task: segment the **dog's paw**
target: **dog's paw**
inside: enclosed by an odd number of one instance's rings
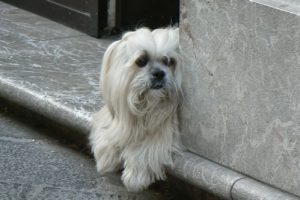
[[[149,172],[144,170],[142,171],[134,170],[126,168],[125,168],[122,175],[121,180],[122,178],[123,183],[129,192],[139,192],[147,188],[148,188],[149,185],[155,181],[154,175]]]

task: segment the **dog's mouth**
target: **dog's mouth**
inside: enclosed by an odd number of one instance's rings
[[[159,90],[157,89],[162,89],[163,88],[165,84],[164,81],[156,81],[152,82],[152,83],[150,88],[152,89]]]

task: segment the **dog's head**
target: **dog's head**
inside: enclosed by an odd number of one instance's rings
[[[181,73],[180,69],[181,61],[178,51],[179,35],[178,28],[157,29],[153,31],[145,28],[142,28],[135,31],[124,34],[121,40],[115,42],[110,45],[104,55],[101,74],[101,85],[102,95],[112,114],[123,112],[126,107],[133,113],[138,115],[143,114],[160,101],[167,100],[178,104],[179,99],[181,95]]]

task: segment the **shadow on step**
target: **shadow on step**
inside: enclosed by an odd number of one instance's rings
[[[52,120],[41,115],[33,112],[22,106],[6,100],[1,98],[0,99],[0,112],[4,113],[8,117],[12,118],[20,123],[24,124],[35,130],[44,130],[42,131],[38,131],[43,133],[45,137],[57,141],[61,144],[88,155],[91,156],[90,151],[88,145],[87,135],[79,131],[66,126],[66,125],[60,123]]]

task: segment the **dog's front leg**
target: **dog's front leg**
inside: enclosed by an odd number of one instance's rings
[[[166,177],[164,169],[165,159],[163,159],[167,157],[164,151],[158,151],[160,145],[155,142],[152,143],[147,140],[140,145],[127,146],[127,147],[122,154],[122,158],[124,161],[124,169],[122,175],[122,180],[128,191],[137,192],[147,188],[151,184],[157,180],[164,180]]]
[[[113,146],[114,145],[109,144],[109,142],[104,142],[96,144],[94,151],[94,155],[96,162],[97,171],[101,174],[103,174],[116,171],[120,169],[121,167],[120,152],[118,148]]]

